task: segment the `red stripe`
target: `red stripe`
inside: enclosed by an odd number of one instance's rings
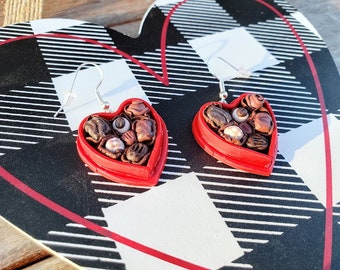
[[[171,18],[173,14],[180,6],[186,2],[187,2],[187,0],[183,0],[175,5],[169,12],[167,16],[164,21],[161,36],[161,53],[162,51],[161,58],[162,65],[163,81],[164,85],[169,85],[168,75],[167,66],[166,54],[167,34],[168,28],[170,21]]]
[[[80,224],[89,229],[101,235],[112,239],[115,241],[119,242],[132,248],[152,256],[170,263],[187,269],[203,270],[207,268],[205,268],[157,250],[149,247],[125,237],[104,228],[80,216],[69,210],[49,199],[33,189],[28,186],[0,166],[0,176],[6,180],[6,181],[25,194],[48,208],[72,221],[76,223]]]
[[[258,2],[272,10],[275,14],[281,18],[290,29],[299,43],[302,48],[310,69],[316,87],[319,100],[322,118],[324,141],[326,172],[326,204],[325,227],[324,246],[323,269],[328,270],[331,268],[332,255],[333,221],[333,205],[332,182],[332,166],[331,149],[329,129],[326,106],[322,88],[316,68],[312,59],[303,41],[295,29],[289,21],[275,8],[269,4],[262,0],[256,0]]]

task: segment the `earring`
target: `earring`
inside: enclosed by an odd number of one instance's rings
[[[64,101],[63,103],[58,110],[54,115],[55,119],[59,114],[71,101],[73,97],[75,97],[72,93],[72,92],[74,88],[75,82],[79,72],[83,67],[91,65],[95,67],[97,70],[99,74],[99,81],[95,88],[95,94],[97,99],[100,104],[101,108],[105,111],[109,111],[110,109],[110,103],[104,100],[99,92],[99,88],[103,81],[104,77],[102,69],[96,64],[91,62],[85,62],[78,66],[78,67],[75,73],[74,79],[73,79],[70,90],[65,93],[64,97]]]
[[[102,69],[97,64],[89,62],[85,62],[77,68],[70,90],[66,92],[63,103],[54,116],[55,118],[69,104],[74,96],[72,93],[78,73],[84,66],[91,65],[95,67],[99,74],[99,81],[95,88],[95,94],[103,112],[93,113],[85,117],[79,124],[76,147],[81,160],[94,172],[110,180],[121,183],[137,186],[152,186],[157,184],[166,162],[168,150],[168,138],[166,125],[161,117],[151,105],[144,100],[137,98],[130,98],[123,101],[115,112],[111,112],[109,102],[105,101],[99,92],[99,88],[102,83],[104,78]]]
[[[237,69],[231,65],[221,57],[213,57],[208,62],[209,70],[219,81],[220,92],[219,93],[220,101],[208,102],[202,106],[195,116],[192,125],[193,136],[202,149],[210,155],[228,165],[241,170],[252,173],[267,176],[271,174],[277,154],[277,144],[278,140],[276,120],[272,109],[267,100],[264,99],[262,95],[253,93],[244,93],[229,104],[227,103],[228,93],[225,88],[225,81],[230,79],[224,71],[224,67],[228,66],[237,71],[240,77],[249,77],[250,73],[242,69]]]

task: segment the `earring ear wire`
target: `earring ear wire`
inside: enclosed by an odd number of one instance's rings
[[[65,93],[64,97],[64,101],[63,103],[58,110],[54,115],[55,119],[63,109],[70,103],[72,96],[74,96],[72,93],[78,73],[83,67],[91,65],[95,67],[97,69],[100,76],[99,81],[95,88],[95,94],[97,99],[100,104],[102,109],[105,111],[109,111],[110,106],[109,102],[105,101],[99,92],[99,88],[103,81],[104,76],[103,73],[102,69],[96,64],[91,62],[85,62],[81,64],[80,64],[77,69],[73,80],[72,83],[70,90]]]
[[[226,91],[224,82],[227,80],[226,74],[225,74],[216,68],[221,66],[221,61],[225,67],[226,66],[227,66],[231,68],[236,71],[237,71],[238,76],[236,77],[247,78],[250,76],[250,72],[244,68],[243,67],[237,68],[228,61],[222,57],[213,55],[214,56],[210,57],[207,63],[209,71],[219,80],[219,85],[220,91],[219,96],[221,100],[219,101],[222,102],[227,103],[226,99],[228,98],[228,92]],[[220,63],[216,63],[216,59],[220,61]],[[212,61],[215,61],[215,65],[212,64]]]

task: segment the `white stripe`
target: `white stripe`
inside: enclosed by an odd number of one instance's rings
[[[7,98],[26,99],[24,100],[33,100],[50,101],[55,102],[56,100],[57,99],[43,98],[39,97],[39,98],[27,96],[23,96],[11,95],[6,95],[0,94],[0,97]]]
[[[288,197],[276,196],[261,195],[255,194],[251,194],[242,192],[232,192],[222,191],[208,190],[208,193],[211,194],[224,195],[242,197],[254,198],[265,199],[269,199],[274,201],[277,200],[282,201],[301,202],[315,203],[319,204],[320,203],[316,200],[305,199]]]
[[[21,102],[12,101],[0,100],[0,103],[7,103],[14,104],[25,105],[34,106],[49,107],[53,107],[57,108],[61,106],[59,105],[55,105],[47,104],[37,103]]]
[[[280,231],[276,231],[260,230],[247,229],[241,228],[230,228],[230,231],[235,232],[245,233],[256,234],[273,235],[281,235],[284,233]]]
[[[5,132],[0,132],[0,134],[12,136],[16,136],[29,137],[38,138],[49,139],[53,139],[53,137],[51,136],[46,136],[33,134],[21,133]]]
[[[137,194],[134,192],[128,192],[120,190],[110,191],[110,190],[94,189],[94,190],[96,193],[107,194],[121,195],[128,196],[134,196]]]
[[[0,137],[0,141],[5,142],[10,142],[22,144],[38,144],[38,142],[34,141],[17,140],[11,139],[1,139]]]
[[[1,146],[0,144],[0,149],[14,150],[18,150],[23,149],[21,147],[17,147],[5,146]]]
[[[255,190],[266,191],[275,192],[295,194],[304,194],[311,195],[314,194],[310,191],[297,190],[285,188],[286,189],[273,188],[265,187],[261,186],[261,187],[256,186],[244,185],[238,185],[234,184],[220,183],[204,182],[205,185],[215,186],[224,187],[231,187],[241,189],[246,189]],[[210,189],[211,188],[206,187],[207,190],[209,190],[209,192],[218,192],[218,191]],[[223,192],[225,191],[220,191],[221,194],[225,193]]]
[[[4,119],[0,118],[0,121],[8,122],[19,123],[30,124],[34,124],[46,126],[63,127],[68,127],[68,125],[54,123],[42,122],[29,121],[25,120],[11,119]]]
[[[190,166],[180,165],[174,164],[170,164],[166,163],[165,166],[165,167],[176,168],[186,169],[190,169]]]
[[[229,204],[239,205],[254,206],[268,208],[275,208],[292,210],[305,211],[318,212],[322,212],[325,210],[321,208],[316,208],[300,207],[288,205],[274,204],[257,203],[253,202],[235,201],[228,200],[214,199],[213,197],[212,201],[216,203]],[[303,219],[309,219],[310,217],[311,216],[293,215],[292,214],[292,218]]]
[[[82,249],[98,251],[117,252],[117,249],[112,247],[103,246],[87,245],[81,244],[77,244],[65,242],[52,241],[44,240],[38,240],[41,242],[46,245],[56,247],[65,247],[69,248]]]
[[[110,60],[107,57],[105,58],[93,56],[94,57],[90,57],[86,55],[82,56],[69,55],[65,55],[59,56],[55,54],[45,53],[43,52],[44,59],[48,62],[49,61],[58,61],[56,62],[64,61],[68,61],[75,62],[74,58],[75,59],[85,61],[82,59],[87,59],[87,61],[95,60],[108,61]],[[61,57],[64,59],[59,59]],[[45,57],[46,55],[46,59]]]
[[[265,244],[269,242],[269,240],[257,239],[241,238],[235,238],[237,242],[255,243],[258,244]]]
[[[87,215],[89,216],[85,216],[85,219],[93,220],[100,221],[105,221],[107,220],[103,217],[101,216]]]
[[[110,181],[107,181],[105,182],[93,180],[93,181],[90,182],[95,185],[112,186],[123,187],[127,187],[127,185],[123,184]],[[140,187],[138,186],[139,189],[150,189],[147,187]],[[129,187],[131,187],[130,184]]]
[[[55,93],[49,93],[43,92],[33,91],[35,92],[31,91],[17,90],[10,90],[10,92],[17,93],[27,94],[34,95],[40,95],[53,96],[57,97],[57,94]],[[54,101],[56,101],[55,98]]]
[[[288,227],[295,227],[299,224],[290,223],[286,223],[272,222],[263,221],[253,220],[240,219],[226,218],[222,218],[228,222],[233,223],[242,223],[263,225],[273,226]]]
[[[66,119],[56,118],[55,119],[52,115],[51,117],[38,115],[21,114],[17,113],[12,113],[0,112],[0,115],[17,116],[21,116],[27,118],[31,118],[48,119],[60,121],[66,121]]]
[[[184,158],[172,157],[169,157],[168,155],[167,160],[171,160],[184,161],[182,162],[188,161]]]
[[[91,261],[95,262],[99,262],[116,263],[123,263],[120,259],[116,259],[100,257],[90,256],[85,255],[81,255],[66,253],[57,253],[69,259],[75,259]]]
[[[266,212],[253,211],[239,210],[229,209],[219,208],[219,212],[230,213],[236,213],[250,215],[264,216],[277,217],[291,218],[295,218],[298,216],[294,215],[282,214]],[[303,219],[309,219],[311,218],[306,216],[300,216],[302,217],[306,217]]]
[[[67,54],[72,53],[72,57],[78,54],[84,55],[84,53],[82,49],[77,47],[76,50],[62,50],[59,48],[48,49],[44,48],[42,50],[43,55],[50,55]],[[82,56],[85,57],[86,57],[90,55],[93,56],[106,56],[106,57],[110,56],[114,54],[114,52],[105,50],[109,53],[103,53],[102,51],[98,50],[90,50],[93,52],[86,52],[86,56]],[[54,54],[50,54],[51,51]]]
[[[116,204],[120,202],[122,201],[120,200],[119,200],[115,199],[117,200],[111,199],[98,198],[98,201],[104,203]]]
[[[19,111],[25,111],[34,112],[45,113],[49,113],[53,114],[57,111],[45,110],[36,109],[26,108],[14,107],[0,106],[0,109],[5,109]],[[62,111],[61,114],[63,114]],[[1,100],[0,102],[1,104]],[[20,102],[19,104],[21,104]]]
[[[101,236],[91,235],[75,233],[66,232],[58,231],[49,231],[48,234],[49,235],[65,237],[69,237],[78,238],[94,240],[105,241],[114,242],[113,240],[107,237]]]
[[[0,127],[3,127],[11,129],[27,130],[35,131],[48,132],[53,133],[57,133],[66,134],[70,132],[68,131],[54,130],[44,129],[34,128],[26,127],[14,126],[0,125]]]

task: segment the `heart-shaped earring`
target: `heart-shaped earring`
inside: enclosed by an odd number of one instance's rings
[[[217,102],[208,102],[202,106],[195,116],[192,125],[192,129],[193,135],[198,144],[210,155],[228,165],[246,172],[267,176],[271,174],[276,158],[278,146],[278,136],[276,120],[272,109],[269,103],[262,95],[253,93],[247,93],[243,94],[228,104],[226,100],[228,96],[224,83],[223,70],[221,71],[224,60],[215,58],[208,64],[215,63],[214,67],[209,68],[219,80],[220,92],[220,96],[221,100]],[[243,73],[241,76],[247,75],[249,73]]]
[[[110,180],[121,183],[137,186],[152,186],[157,184],[166,162],[168,149],[168,138],[166,125],[161,117],[151,105],[144,100],[137,98],[131,98],[123,101],[115,112],[110,111],[110,104],[103,99],[98,90],[103,78],[103,73],[98,65],[87,62],[78,67],[71,89],[65,96],[65,101],[54,117],[71,101],[73,86],[79,70],[86,65],[92,65],[96,67],[100,75],[100,80],[95,90],[96,96],[102,108],[106,112],[100,112],[89,115],[81,121],[78,129],[77,144],[77,150],[80,157],[88,166],[91,170]]]

